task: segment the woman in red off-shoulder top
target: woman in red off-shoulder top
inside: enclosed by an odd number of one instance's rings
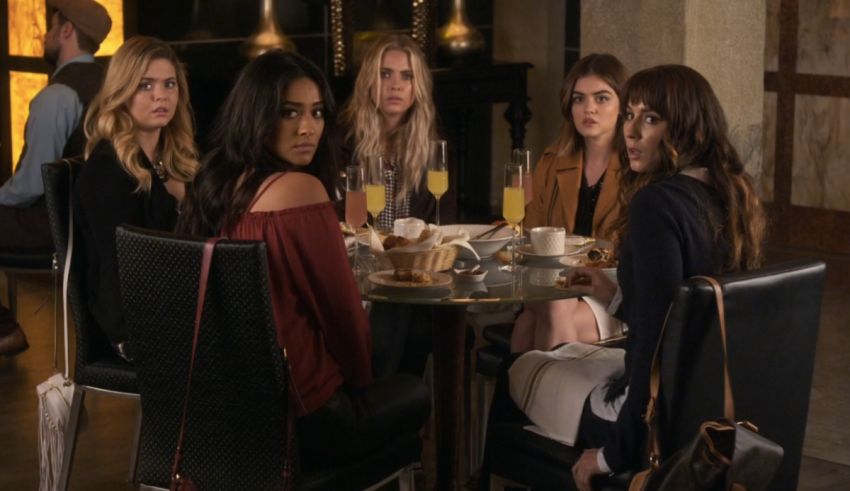
[[[336,159],[326,137],[333,123],[334,102],[321,70],[300,55],[274,50],[255,59],[243,71],[220,112],[213,133],[213,149],[203,161],[188,195],[178,229],[191,234],[263,241],[267,244],[270,286],[279,342],[287,351],[292,370],[291,392],[295,400],[302,468],[311,469],[341,465],[378,450],[400,433],[419,430],[430,412],[430,394],[418,378],[401,374],[372,381],[371,366],[372,350],[371,329],[356,288],[334,208],[328,196],[333,190]]]

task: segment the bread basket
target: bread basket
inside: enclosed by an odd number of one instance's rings
[[[417,252],[396,252],[398,253],[373,251],[378,263],[378,270],[390,270],[406,268],[416,269],[428,271],[442,271],[452,268],[458,254],[460,246],[454,245],[442,245],[433,248],[427,251]]]

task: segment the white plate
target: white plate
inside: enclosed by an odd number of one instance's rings
[[[551,258],[555,257],[568,256],[578,254],[582,251],[582,247],[578,246],[570,245],[565,245],[564,253],[560,254],[538,254],[533,252],[531,244],[523,244],[518,247],[517,250],[520,254],[526,255],[532,257],[544,257]]]
[[[424,271],[431,276],[432,282],[429,284],[425,284],[394,280],[394,271],[381,271],[373,273],[368,276],[368,280],[373,283],[384,286],[403,288],[425,288],[449,285],[452,281],[451,276],[443,273]]]
[[[574,255],[562,258],[558,261],[563,265],[570,267],[584,266],[583,261],[588,257],[584,254],[579,255]],[[617,267],[611,268],[600,268],[607,274],[616,273]]]

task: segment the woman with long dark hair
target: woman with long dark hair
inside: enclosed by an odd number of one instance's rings
[[[577,444],[586,449],[572,470],[578,489],[589,491],[592,475],[644,467],[640,457],[647,430],[642,417],[649,399],[650,368],[665,317],[679,284],[691,276],[729,273],[758,267],[761,259],[761,244],[765,231],[765,220],[752,178],[745,173],[742,161],[727,137],[728,128],[723,110],[707,79],[692,69],[681,65],[663,65],[638,72],[628,80],[621,100],[628,162],[621,177],[621,214],[613,226],[621,257],[617,271],[619,287],[596,268],[575,268],[568,278],[569,287],[594,296],[629,325],[624,375],[615,381],[606,381],[587,394],[575,394],[584,401]],[[507,371],[503,372],[498,405],[495,396],[490,419],[494,423],[515,418],[519,411],[507,393]],[[482,489],[489,485],[489,463],[482,472]]]
[[[373,381],[371,370],[371,327],[359,298],[332,202],[335,159],[326,137],[333,128],[335,107],[326,79],[314,64],[297,54],[273,50],[256,58],[243,70],[217,118],[212,135],[213,148],[201,164],[178,228],[189,234],[266,242],[272,300],[280,345],[288,350],[300,443],[302,466],[309,469],[343,464],[379,449],[400,432],[418,431],[430,411],[428,388],[417,378],[403,374]]]

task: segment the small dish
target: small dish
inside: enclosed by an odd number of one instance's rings
[[[523,255],[526,255],[532,257],[543,257],[550,258],[566,256],[577,254],[581,252],[581,248],[577,246],[569,245],[565,245],[564,253],[550,254],[540,254],[533,252],[532,245],[530,244],[524,244],[517,247],[517,252]]]
[[[475,283],[483,281],[486,276],[488,272],[487,270],[482,270],[477,267],[469,269],[454,269],[455,277],[458,282],[464,282]]]

